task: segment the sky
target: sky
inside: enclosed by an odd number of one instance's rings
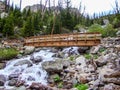
[[[74,7],[78,8],[81,1],[83,8],[85,5],[85,12],[91,15],[95,13],[98,13],[106,11],[113,10],[113,8],[115,5],[115,0],[71,0],[72,6],[73,7]],[[41,0],[22,0],[22,10],[25,6],[30,5],[36,4],[41,2],[39,1]],[[12,0],[10,1],[15,3],[13,4],[19,5],[20,0]],[[43,4],[45,4],[45,1],[47,0],[42,0]],[[120,0],[117,0],[119,5],[120,7]],[[55,4],[57,5],[58,0],[55,0],[57,2]],[[59,0],[63,2],[65,1],[63,0]],[[55,1],[53,0],[51,0],[51,2]]]

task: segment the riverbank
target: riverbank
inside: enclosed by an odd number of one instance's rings
[[[90,49],[86,47],[79,47],[59,48],[37,48],[37,49],[32,47],[31,51],[29,54],[31,55],[23,56],[25,57],[19,55],[20,59],[15,59],[11,61],[6,64],[6,67],[2,66],[4,68],[0,70],[0,85],[2,89],[7,85],[13,87],[10,89],[9,87],[9,90],[26,90],[34,90],[32,89],[39,90],[76,90],[77,87],[79,89],[77,90],[81,90],[81,88],[83,88],[83,90],[89,89],[87,90],[119,90],[120,88],[120,82],[119,77],[120,79],[120,72],[119,74],[120,68],[120,38],[105,38],[100,45],[91,47]],[[25,49],[25,46],[24,49],[21,49],[20,52],[27,52],[24,50],[30,51],[30,47],[29,49]],[[8,70],[13,70],[9,72],[8,71],[5,75],[5,71],[7,71]],[[25,53],[22,55],[26,55]],[[45,79],[45,83],[43,83],[44,81]],[[40,78],[42,77],[43,79]],[[29,84],[27,83],[30,82]]]

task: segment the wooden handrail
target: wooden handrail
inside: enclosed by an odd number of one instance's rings
[[[92,40],[91,42],[94,41],[99,40],[99,42],[101,38],[101,34],[99,33],[73,33],[69,34],[54,34],[51,36],[52,35],[37,36],[29,37],[25,39],[25,44],[30,44],[31,42],[33,46],[35,42],[36,43],[44,43],[49,44],[49,42],[54,42],[52,43],[59,42],[67,42],[65,41],[70,42],[71,40],[74,44],[74,40],[76,42],[84,41],[85,42]]]

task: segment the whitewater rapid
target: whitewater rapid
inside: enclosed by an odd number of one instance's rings
[[[0,76],[1,74],[4,75],[6,77],[6,81],[4,87],[6,88],[10,88],[10,86],[8,84],[9,80],[9,76],[12,75],[18,75],[18,81],[23,81],[21,80],[25,81],[25,84],[23,85],[30,86],[33,82],[37,83],[41,83],[45,85],[47,85],[47,78],[48,76],[46,71],[44,69],[43,71],[42,64],[42,63],[46,61],[49,61],[54,60],[59,58],[57,57],[52,57],[57,53],[59,52],[54,53],[56,52],[52,52],[50,48],[45,48],[47,49],[42,49],[38,52],[34,52],[32,55],[28,55],[23,57],[19,59],[15,59],[11,60],[6,63],[6,67],[5,68],[0,70]],[[76,52],[78,48],[78,47],[71,47],[63,49],[62,53],[63,51],[65,54],[65,56],[68,56],[67,53],[72,52],[77,54],[79,52]],[[37,63],[33,63],[32,59],[31,61],[31,56],[33,56],[35,58],[40,56],[42,59],[42,61]],[[19,63],[23,62],[23,64],[21,64]]]

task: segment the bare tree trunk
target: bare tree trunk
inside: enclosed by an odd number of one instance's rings
[[[53,34],[55,25],[56,18],[56,14],[54,14],[53,26],[52,28],[51,35]]]
[[[51,36],[53,34],[55,25],[56,18],[56,14],[55,9],[53,12],[54,16],[53,14],[54,19],[53,17],[54,21],[53,19],[53,25],[51,33]],[[53,0],[53,4],[55,8],[55,0]]]
[[[46,0],[45,5],[45,6],[42,12],[42,16],[41,21],[43,20],[46,10],[46,8],[48,0]]]

